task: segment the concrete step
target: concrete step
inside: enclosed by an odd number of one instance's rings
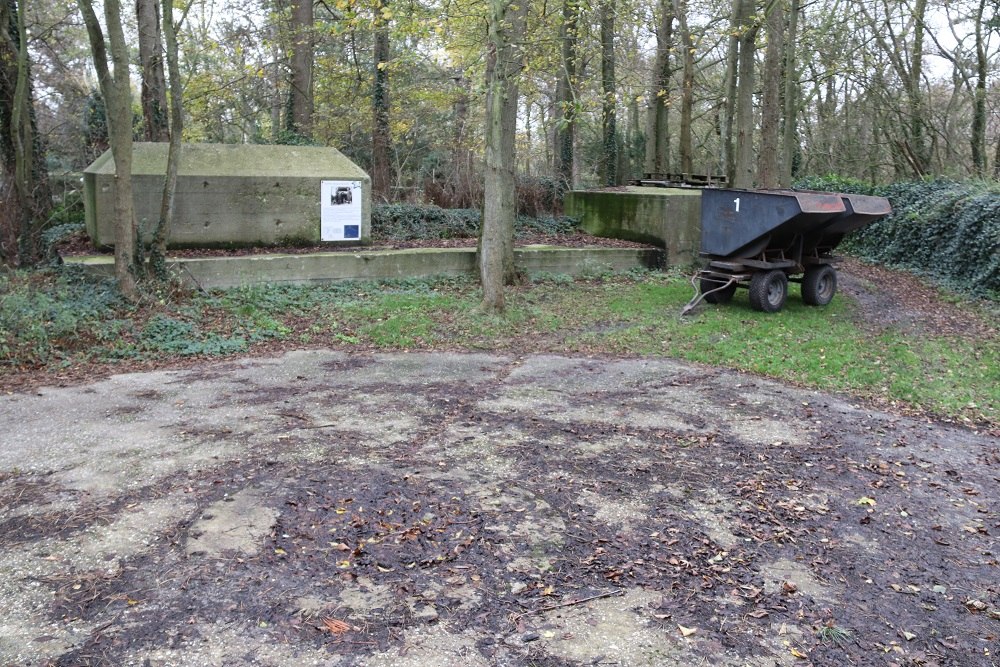
[[[368,250],[290,254],[281,253],[218,257],[174,258],[168,260],[168,265],[185,284],[204,289],[215,289],[260,284],[309,284],[356,280],[376,280],[444,276],[476,276],[475,248],[421,248],[392,250]],[[515,264],[530,276],[542,274],[560,274],[578,277],[643,268],[661,268],[664,264],[664,251],[656,248],[566,247],[535,245],[515,248]],[[114,276],[114,260],[110,255],[66,256],[64,263],[80,266],[93,275]]]

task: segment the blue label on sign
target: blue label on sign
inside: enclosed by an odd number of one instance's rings
[[[345,225],[343,229],[344,229],[344,239],[356,239],[360,238],[360,225]]]

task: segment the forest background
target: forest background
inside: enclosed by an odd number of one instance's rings
[[[4,210],[0,243],[6,264],[23,263],[39,253],[36,238],[51,220],[52,174],[77,172],[109,146],[108,118],[116,112],[100,82],[135,90],[123,112],[130,139],[164,141],[172,136],[193,142],[313,144],[335,146],[370,172],[376,202],[432,203],[447,208],[482,208],[493,163],[516,186],[518,209],[558,211],[567,188],[622,184],[644,174],[724,174],[735,187],[782,187],[807,176],[839,174],[876,184],[939,177],[992,181],[1000,179],[1000,17],[997,0],[765,0],[661,0],[651,3],[604,0],[527,1],[517,5],[490,0],[251,0],[242,4],[219,0],[137,1],[133,7],[87,0],[1,0],[0,107]]]

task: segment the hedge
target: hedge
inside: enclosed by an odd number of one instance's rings
[[[879,195],[889,199],[893,209],[892,214],[848,236],[840,248],[846,252],[877,263],[905,269],[951,288],[994,299],[1000,299],[1000,186],[980,182],[958,182],[942,180],[898,183],[886,186],[872,186],[853,179],[829,178],[800,180],[795,186],[811,189]]]
[[[478,237],[481,223],[481,211],[474,209],[446,209],[431,205],[393,204],[385,204],[372,207],[372,239],[393,241],[474,238]],[[515,224],[515,237],[533,234],[572,234],[578,230],[579,220],[564,216],[545,216],[533,217],[518,214]]]

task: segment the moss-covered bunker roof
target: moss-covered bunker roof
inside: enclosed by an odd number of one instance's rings
[[[179,172],[181,176],[260,176],[339,178],[368,181],[368,174],[337,149],[329,147],[241,144],[183,144]],[[134,142],[132,173],[136,175],[156,175],[165,173],[168,149],[167,143]],[[114,170],[114,161],[109,149],[84,171],[97,174],[111,174]]]

